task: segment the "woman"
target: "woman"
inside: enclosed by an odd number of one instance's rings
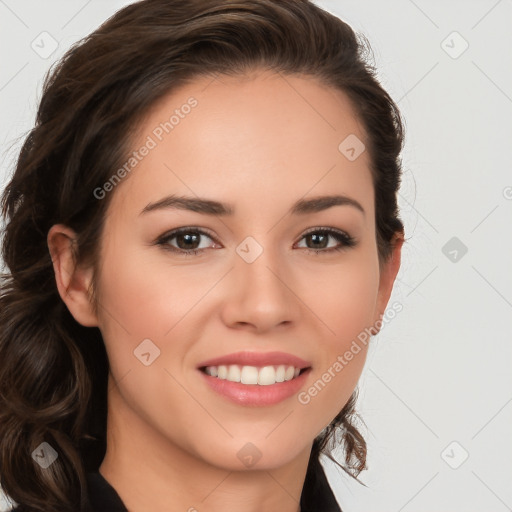
[[[18,504],[17,511],[276,510],[287,512],[339,509],[318,458],[335,444],[337,432],[345,451],[344,470],[356,478],[366,466],[366,442],[355,426],[356,385],[364,365],[368,342],[361,333],[378,333],[398,269],[404,235],[396,200],[400,180],[403,131],[399,111],[363,57],[368,45],[348,25],[308,1],[143,0],[122,9],[88,37],[70,49],[46,80],[35,126],[24,143],[2,203],[6,226],[2,254],[9,271],[2,283],[0,322],[0,486]]]

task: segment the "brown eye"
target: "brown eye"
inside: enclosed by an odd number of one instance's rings
[[[207,238],[213,241],[212,237],[202,230],[191,228],[180,228],[165,235],[158,240],[157,244],[162,246],[166,249],[181,255],[194,255],[202,252],[206,247],[198,247],[201,243],[203,238]],[[176,245],[170,243],[175,239]]]
[[[313,249],[323,249],[327,247],[328,243],[329,235],[324,233],[312,233],[314,234],[309,234],[305,236],[306,241],[311,241],[313,245]]]
[[[187,250],[188,249],[196,249],[196,245],[199,243],[201,235],[196,234],[192,232],[188,233],[179,233],[172,238],[176,238],[178,248]]]
[[[317,228],[303,235],[303,240],[306,240],[307,250],[317,254],[323,253],[329,253],[332,251],[340,251],[352,247],[356,244],[355,239],[346,233],[328,228]],[[328,247],[329,241],[329,237],[337,241],[339,245],[331,247]]]

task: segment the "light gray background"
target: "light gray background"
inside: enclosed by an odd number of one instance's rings
[[[512,0],[434,1],[419,0],[365,1],[320,0],[316,3],[341,17],[370,40],[381,80],[401,109],[406,122],[406,147],[403,154],[404,172],[400,203],[409,239],[403,251],[402,267],[390,303],[400,302],[404,308],[374,339],[360,384],[359,410],[366,424],[364,431],[369,445],[369,469],[361,475],[367,489],[347,477],[327,459],[325,468],[344,512],[494,512],[512,510],[512,438],[509,433],[512,420],[512,348],[510,330],[512,307],[512,245],[510,233],[512,214],[512,65]],[[15,140],[32,127],[44,72],[78,39],[85,36],[128,1],[22,0],[0,0],[0,163],[0,191],[5,187],[19,143]],[[52,55],[43,59],[30,46],[46,30],[60,45]]]

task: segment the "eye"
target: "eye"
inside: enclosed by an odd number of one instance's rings
[[[200,240],[200,238],[204,236],[212,240],[212,237],[202,229],[191,227],[177,229],[158,239],[157,244],[162,246],[166,249],[184,256],[193,255],[203,252],[204,247],[195,248]],[[173,246],[170,242],[175,238],[178,247]]]
[[[215,242],[214,238],[208,233],[202,229],[194,227],[184,227],[172,231],[164,235],[157,240],[156,244],[162,246],[163,248],[179,255],[187,256],[198,255],[208,248],[209,245],[201,247],[201,238],[205,237]],[[306,239],[306,244],[312,243],[314,248],[306,247],[306,251],[316,254],[345,250],[356,245],[355,239],[343,231],[339,231],[331,228],[314,228],[302,236],[301,241]],[[328,247],[328,242],[329,238],[333,239],[338,242],[338,245]],[[170,243],[175,240],[176,245]]]
[[[335,230],[331,228],[314,228],[303,235],[302,239],[306,240],[306,242],[312,242],[315,247],[313,248],[306,247],[307,252],[312,252],[318,255],[321,253],[330,253],[333,251],[340,251],[355,246],[356,242],[354,238],[342,231]],[[329,237],[337,241],[339,245],[332,247],[327,247]]]

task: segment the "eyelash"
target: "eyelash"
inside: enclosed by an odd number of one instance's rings
[[[204,235],[211,239],[217,244],[216,240],[207,232],[199,228],[191,227],[179,228],[168,233],[157,239],[156,244],[167,250],[182,256],[191,256],[200,254],[207,249],[192,249],[188,250],[178,249],[169,245],[169,241],[178,235],[184,233],[189,234],[191,233]],[[331,236],[336,240],[342,244],[337,247],[333,247],[328,249],[314,249],[304,248],[309,253],[313,253],[318,256],[321,252],[330,254],[336,251],[342,251],[355,246],[356,242],[354,238],[342,231],[335,230],[331,228],[315,228],[305,233],[300,240],[311,234],[327,234]]]

